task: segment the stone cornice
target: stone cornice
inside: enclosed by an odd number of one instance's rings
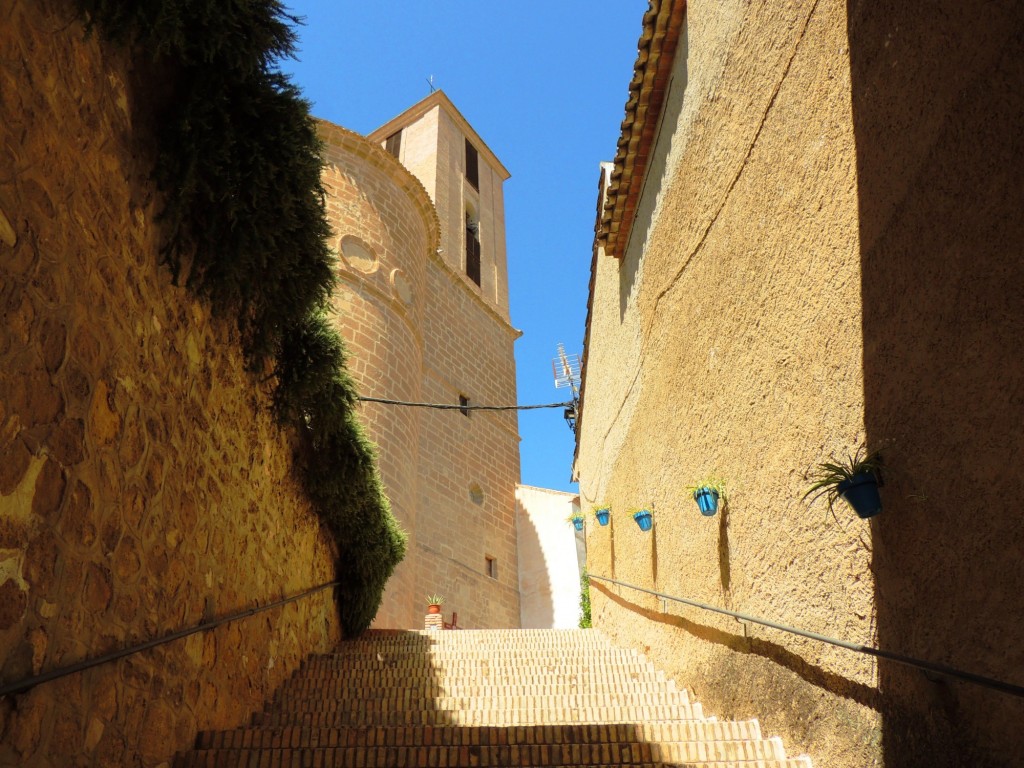
[[[511,177],[509,172],[442,90],[437,90],[402,113],[367,135],[367,139],[378,144],[399,130],[414,122],[435,107],[440,107],[453,119],[463,134],[473,139],[473,144],[479,153],[485,157],[489,165],[499,173],[503,181]]]
[[[440,221],[429,194],[419,179],[383,148],[366,137],[325,120],[316,118],[318,130],[324,143],[336,147],[364,160],[371,166],[383,172],[401,189],[409,194],[411,201],[423,220],[427,234],[427,254],[435,254],[440,245]]]
[[[453,269],[436,249],[429,254],[431,260],[449,275],[453,282],[462,290],[499,324],[516,340],[523,335],[523,331],[516,328],[480,295],[478,291],[472,289],[460,273]]]

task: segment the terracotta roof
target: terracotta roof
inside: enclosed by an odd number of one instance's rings
[[[675,53],[686,10],[686,0],[649,0],[649,7],[643,18],[643,28],[638,44],[638,57],[635,64],[611,178],[611,183],[595,245],[603,245],[606,253],[621,259],[627,244],[650,155],[653,150],[660,116],[665,101]]]

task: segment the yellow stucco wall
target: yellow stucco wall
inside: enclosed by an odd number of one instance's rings
[[[578,464],[582,504],[610,503],[617,512],[653,504],[656,529],[644,535],[624,513],[588,534],[589,571],[835,636],[1023,683],[1015,634],[1021,627],[1022,534],[1007,500],[1019,496],[1024,478],[1008,457],[1020,450],[1022,368],[1011,341],[1024,331],[1020,171],[1016,126],[1021,125],[1021,14],[1009,3],[970,8],[943,2],[940,17],[835,2],[760,4],[732,1],[690,6],[656,151],[623,260],[597,253]],[[721,717],[756,717],[822,766],[906,765],[926,753],[934,765],[976,764],[971,760],[1011,761],[1023,746],[1011,725],[1024,711],[1015,699],[958,684],[934,684],[916,672],[766,629],[744,629],[731,619],[596,585],[592,585],[594,624],[659,660]],[[863,443],[882,448],[887,464],[883,515],[865,523],[841,505],[837,522],[801,501],[811,466]],[[727,479],[730,503],[717,517],[703,518],[685,489],[710,473]],[[972,41],[953,56],[943,40]],[[968,477],[982,481],[980,496],[970,496]],[[978,570],[979,556],[994,563],[989,576]]]

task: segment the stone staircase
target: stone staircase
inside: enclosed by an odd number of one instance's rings
[[[336,653],[310,658],[282,687],[264,712],[254,716],[251,727],[199,734],[194,751],[177,757],[175,767],[354,767],[403,766],[424,768],[474,766],[692,766],[696,768],[811,768],[809,757],[787,758],[780,738],[762,738],[758,721],[722,722],[704,715],[702,707],[636,652],[616,648],[596,630],[472,630],[464,631],[369,631],[360,639],[343,642]]]

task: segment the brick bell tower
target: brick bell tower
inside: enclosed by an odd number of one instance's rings
[[[510,174],[442,91],[436,91],[364,138],[321,122],[327,162],[324,181],[339,254],[338,322],[351,351],[350,367],[363,395],[401,400],[466,406],[516,403],[513,342],[522,334],[510,325],[502,184]],[[515,411],[443,410],[365,403],[360,413],[379,449],[381,474],[396,515],[409,533],[408,554],[389,583],[374,627],[422,628],[426,594],[443,594],[445,621],[457,612],[459,625],[468,628],[519,627],[520,617],[514,492],[520,472],[518,423]]]

